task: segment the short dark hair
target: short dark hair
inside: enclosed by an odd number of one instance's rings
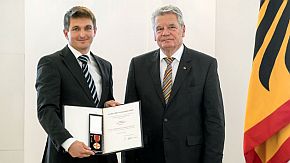
[[[74,7],[69,10],[68,10],[64,16],[64,29],[68,30],[70,25],[70,19],[73,18],[87,18],[91,19],[93,23],[94,29],[96,28],[96,19],[94,15],[88,8],[81,6],[76,6]]]

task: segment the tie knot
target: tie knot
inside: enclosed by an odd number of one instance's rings
[[[78,61],[79,59],[83,64],[87,64],[88,60],[89,62],[89,57],[86,55],[82,55],[78,57]]]
[[[172,57],[165,57],[164,59],[168,66],[169,65],[174,61],[172,60],[176,59]]]

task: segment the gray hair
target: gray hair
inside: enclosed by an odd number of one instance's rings
[[[157,10],[153,12],[151,20],[152,21],[153,29],[155,28],[155,19],[157,16],[161,16],[167,14],[175,14],[177,17],[178,23],[181,27],[182,26],[184,25],[183,16],[181,10],[177,7],[172,5],[168,5],[157,9]]]

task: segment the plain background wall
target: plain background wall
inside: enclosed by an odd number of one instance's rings
[[[7,163],[21,162],[28,163],[40,163],[47,135],[38,123],[36,112],[36,92],[34,87],[36,75],[36,66],[40,57],[54,52],[64,47],[66,42],[62,32],[63,26],[63,14],[74,5],[84,5],[90,8],[96,15],[98,31],[94,42],[91,48],[93,52],[110,61],[113,66],[114,89],[115,97],[118,101],[123,101],[128,67],[131,58],[135,56],[157,48],[153,38],[151,23],[151,14],[156,8],[169,3],[176,5],[183,11],[186,28],[186,34],[184,42],[187,46],[216,57],[219,63],[219,72],[224,99],[226,122],[226,139],[223,163],[244,163],[242,147],[244,117],[246,97],[254,44],[255,28],[259,6],[258,1],[228,0],[221,1],[203,0],[180,1],[174,0],[143,1],[125,0],[120,1],[112,0],[97,1],[85,0],[70,1],[66,0],[59,1],[39,0],[13,0],[9,1],[0,1],[0,8],[5,16],[1,23],[2,27],[0,42],[0,66],[1,83],[0,102],[2,107],[0,117],[0,128],[2,132],[0,142],[0,162]],[[12,73],[7,73],[9,64],[8,60],[13,60]]]
[[[216,25],[215,53],[219,64],[219,74],[222,88],[226,120],[226,137],[224,155],[224,163],[244,163],[243,152],[243,132],[245,113],[248,85],[248,83],[250,76],[253,54],[255,37],[255,33],[258,15],[260,1],[240,0],[223,0],[221,1],[217,0]]]
[[[25,49],[24,42],[24,0],[11,0],[7,1],[1,0],[0,3],[1,19],[0,26],[1,24],[0,37],[0,77],[1,75],[0,84],[0,134],[0,163],[8,163],[23,162],[24,146],[23,147],[24,129],[24,59],[25,55],[24,50]]]

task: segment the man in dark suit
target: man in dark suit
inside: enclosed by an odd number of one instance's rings
[[[155,39],[160,49],[136,57],[131,60],[127,82],[125,103],[141,100],[141,105],[143,132],[144,148],[125,152],[121,155],[124,163],[222,163],[225,129],[223,104],[217,70],[217,63],[216,59],[197,51],[187,48],[183,43],[183,39],[185,32],[185,26],[183,20],[181,11],[176,7],[169,5],[156,10],[153,14],[152,19]]]
[[[103,156],[98,156],[86,145],[72,136],[64,127],[62,119],[63,115],[63,105],[68,105],[92,107],[106,107],[118,105],[118,102],[114,101],[112,87],[113,83],[112,78],[112,67],[109,62],[95,55],[90,51],[90,47],[96,32],[96,20],[94,14],[86,7],[77,6],[70,9],[64,16],[64,34],[69,44],[61,50],[49,55],[42,57],[38,63],[36,84],[38,117],[40,123],[48,135],[48,137],[42,162],[45,163],[117,163],[117,159],[115,154]]]

